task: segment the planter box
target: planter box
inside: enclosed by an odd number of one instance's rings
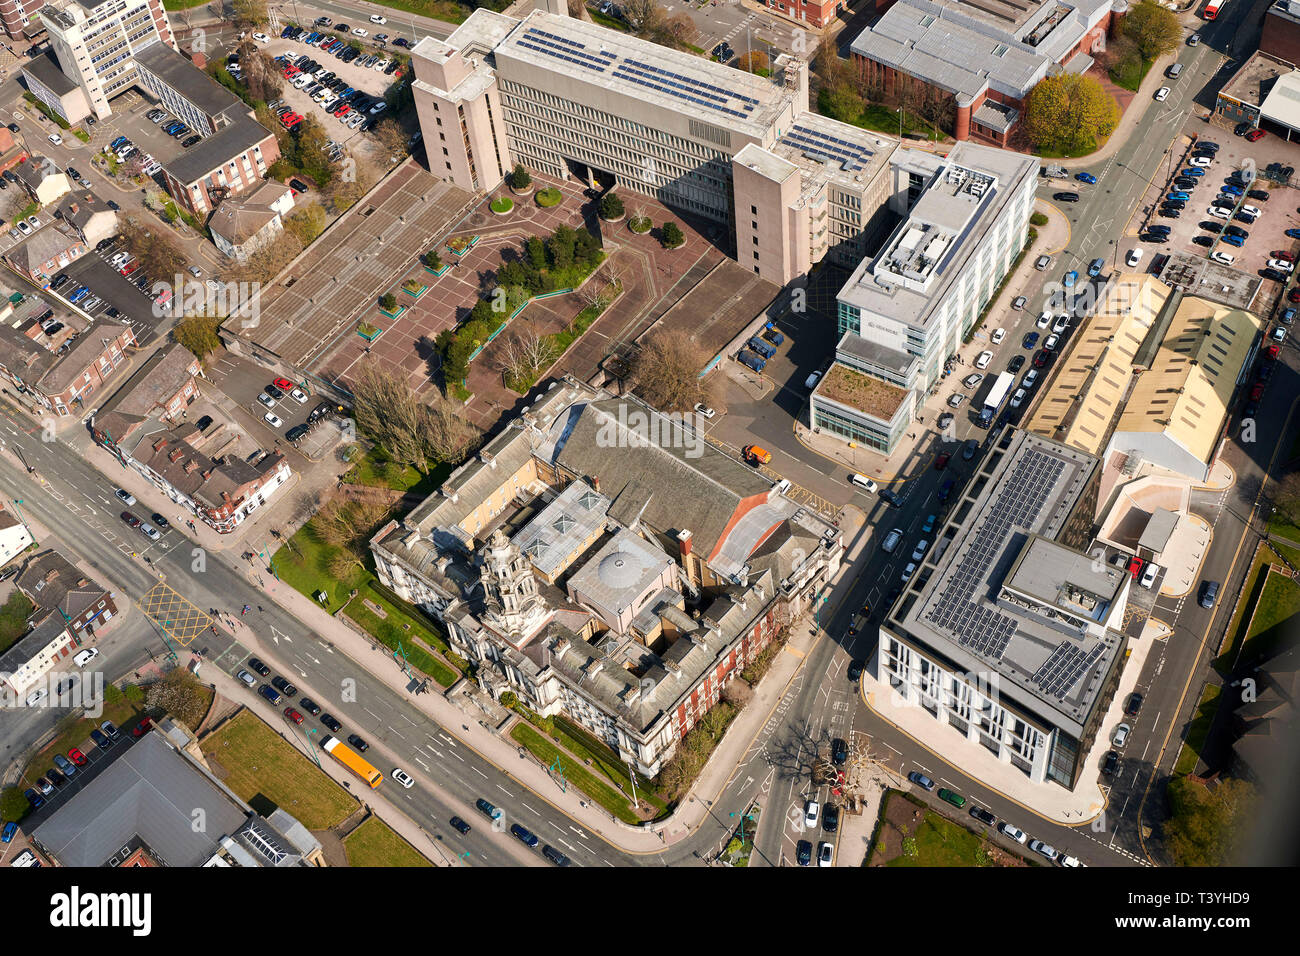
[[[522,189],[516,189],[513,185],[509,185],[509,189],[513,195],[521,197],[526,197],[532,194],[536,188],[535,182],[530,184]]]
[[[429,287],[422,283],[417,291],[412,291],[404,287],[402,289],[403,292],[411,296],[415,299],[417,299],[427,292]]]
[[[435,277],[440,277],[448,271],[452,266],[448,263],[443,263],[438,270],[431,269],[427,264],[423,266],[424,270]]]
[[[384,332],[383,328],[376,328],[371,332],[364,331],[358,327],[357,332],[358,335],[367,341],[373,343]]]
[[[470,251],[479,240],[480,236],[472,236],[462,250],[458,249],[449,242],[446,247],[450,252],[457,256],[462,256]]]
[[[400,304],[395,311],[390,312],[380,307],[378,311],[389,318],[395,320],[401,317],[404,312],[407,311],[408,307]]]
[[[615,218],[607,218],[602,215],[598,217],[602,222],[613,223],[617,223],[624,220],[626,217],[626,211],[625,213]]]

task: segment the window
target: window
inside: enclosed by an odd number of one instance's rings
[[[754,216],[758,215],[757,214],[757,208],[754,204],[751,207],[751,214]]]

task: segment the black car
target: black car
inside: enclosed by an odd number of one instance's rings
[[[65,283],[69,281],[69,276],[62,274],[56,276],[50,287],[52,290],[56,290],[62,287]]]
[[[520,824],[514,824],[509,828],[512,835],[531,848],[535,848],[540,842],[536,835]]]
[[[1261,277],[1274,281],[1284,282],[1288,279],[1287,275],[1278,270],[1271,268],[1263,268],[1259,273]]]
[[[864,668],[863,663],[857,660],[852,660],[847,669],[847,676],[850,681],[857,681],[863,672]]]
[[[1247,197],[1261,202],[1267,202],[1270,198],[1270,194],[1268,191],[1255,189],[1247,192]]]
[[[1070,192],[1058,192],[1054,194],[1054,199],[1061,202],[1073,203],[1078,202],[1080,197],[1078,193]]]
[[[1205,220],[1198,223],[1199,228],[1216,235],[1222,233],[1224,229],[1224,224],[1210,220]]]
[[[979,441],[974,438],[970,438],[965,443],[963,447],[962,456],[963,460],[969,461],[973,459],[977,453],[979,448]]]
[[[452,816],[449,821],[450,826],[462,835],[468,835],[472,829],[468,823],[458,816]]]
[[[181,146],[186,149],[191,147],[200,141],[201,137],[197,134],[188,137],[182,141]]]
[[[944,430],[954,421],[954,415],[950,412],[943,412],[937,421],[937,426],[939,430]]]
[[[1163,234],[1143,233],[1139,237],[1142,241],[1157,244],[1164,244],[1169,242],[1169,237]]]
[[[1181,200],[1169,200],[1161,206],[1161,211],[1170,210],[1175,210],[1180,211],[1186,208],[1186,202]]]
[[[544,845],[542,851],[542,855],[555,865],[561,867],[567,867],[571,865],[570,859],[564,854],[549,845]]]
[[[1224,230],[1224,234],[1236,236],[1245,239],[1249,237],[1249,232],[1238,226],[1229,225]]]
[[[358,735],[354,734],[348,736],[348,742],[359,751],[363,753],[367,751],[369,746],[367,742]]]
[[[1012,358],[1008,364],[1007,369],[1010,372],[1017,372],[1025,364],[1025,356],[1021,354],[1017,354]]]
[[[307,697],[303,697],[300,701],[300,705],[305,711],[313,716],[318,716],[321,712],[321,708],[311,699]]]
[[[1233,131],[1235,136],[1245,136],[1250,130],[1254,128],[1250,122],[1240,122],[1235,126]]]
[[[1181,218],[1181,210],[1163,208],[1159,211],[1159,215],[1164,218],[1170,218],[1177,219]]]
[[[283,392],[273,384],[269,384],[264,387],[264,391],[273,399],[279,399],[283,397]]]
[[[68,780],[60,771],[55,768],[50,768],[46,774],[47,779],[57,787],[61,788],[67,784]]]
[[[1234,220],[1248,224],[1252,224],[1256,221],[1257,217],[1244,211],[1240,211],[1233,215]]]
[[[832,740],[831,751],[831,759],[833,764],[837,766],[843,765],[847,760],[849,752],[847,743],[841,738],[836,738]]]
[[[1199,235],[1192,238],[1192,243],[1205,247],[1212,247],[1216,241],[1215,236]]]
[[[296,442],[308,434],[310,430],[308,424],[301,424],[291,428],[287,431],[285,436],[288,441],[292,442]]]
[[[327,402],[320,402],[312,411],[309,415],[309,421],[314,422],[324,416],[327,415],[333,411],[333,406]]]
[[[812,857],[812,843],[806,840],[801,840],[797,842],[796,855],[796,860],[799,866],[810,866]]]
[[[1110,776],[1114,774],[1118,768],[1119,762],[1119,755],[1115,750],[1111,750],[1106,753],[1103,765],[1101,771],[1103,775]]]
[[[117,240],[116,237],[111,236],[102,240],[96,244],[96,251],[103,251],[114,245]]]
[[[150,515],[150,520],[159,528],[163,530],[169,529],[170,525],[167,519],[157,512]]]
[[[840,811],[837,805],[828,803],[824,807],[822,811],[822,829],[826,832],[837,832]]]
[[[283,677],[277,675],[271,679],[271,685],[283,693],[288,696],[292,696],[296,694],[297,688]]]
[[[213,420],[211,416],[205,415],[200,418],[196,423],[196,427],[198,430],[203,431],[211,425]]]
[[[102,749],[107,749],[111,747],[112,742],[106,735],[96,728],[91,730],[89,736],[96,745]]]
[[[884,489],[879,492],[879,497],[893,507],[899,507],[901,502],[897,494],[889,489]]]
[[[972,805],[969,811],[970,815],[985,825],[992,826],[996,824],[996,817],[989,810],[973,805]]]
[[[9,123],[6,128],[10,131],[15,133],[20,132],[19,126],[15,123]]]
[[[1125,714],[1129,716],[1138,716],[1144,700],[1142,693],[1132,693],[1127,700],[1124,707]]]
[[[247,668],[264,677],[270,675],[270,668],[256,658],[249,658],[246,664]]]
[[[319,718],[322,725],[337,734],[341,729],[341,723],[328,713],[322,713]]]

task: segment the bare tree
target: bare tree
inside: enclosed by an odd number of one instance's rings
[[[459,464],[478,441],[480,433],[476,427],[465,419],[462,408],[449,400],[438,391],[426,405],[429,422],[427,438],[431,452],[440,460],[452,464]]]
[[[553,342],[546,336],[540,335],[532,324],[526,322],[518,324],[496,350],[497,366],[509,383],[529,381],[540,370],[549,366],[556,356],[557,350]]]
[[[354,385],[354,416],[359,430],[378,444],[392,460],[402,464],[410,464],[426,474],[429,468],[428,447],[423,435],[423,406],[408,385],[394,375],[372,366],[365,369]]]
[[[712,378],[699,377],[710,357],[695,341],[682,335],[676,335],[661,331],[653,334],[641,343],[633,361],[631,374],[637,393],[649,403],[666,412],[682,412],[691,410],[696,403],[712,405]]]
[[[623,7],[623,17],[633,30],[640,34],[652,33],[664,17],[663,11],[656,0],[624,0]]]

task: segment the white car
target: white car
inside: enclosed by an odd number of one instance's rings
[[[1038,376],[1038,369],[1032,369],[1026,373],[1022,381],[1022,387],[1026,389],[1031,389],[1035,386]]]
[[[1282,342],[1286,339],[1287,329],[1283,326],[1279,326],[1275,328],[1271,334],[1272,339],[1276,342]]]
[[[291,390],[290,395],[293,400],[300,404],[305,404],[308,400],[307,394],[297,387]]]
[[[20,232],[24,235],[31,235],[32,230],[25,220],[19,220],[16,225]]]
[[[804,826],[808,829],[814,829],[817,827],[820,814],[820,806],[818,802],[814,800],[808,800],[805,805]]]
[[[980,353],[973,365],[980,370],[987,369],[993,358],[993,352],[987,350]]]
[[[829,867],[833,866],[834,856],[834,849],[831,843],[823,841],[819,845],[817,858],[818,862],[818,867]]]
[[[911,556],[912,562],[920,562],[924,557],[929,545],[929,541],[925,539],[921,539],[916,545]]]
[[[155,541],[159,539],[161,535],[157,529],[146,523],[141,525],[139,530],[150,539]]]
[[[1035,326],[1040,329],[1046,329],[1050,326],[1052,319],[1052,315],[1049,311],[1045,311],[1040,314]]]
[[[1144,569],[1140,582],[1141,586],[1146,589],[1151,589],[1161,569],[1158,565],[1152,562],[1147,562]]]
[[[1230,219],[1232,214],[1230,209],[1226,209],[1219,206],[1210,206],[1207,210],[1207,214],[1214,217],[1225,220]]]
[[[901,580],[904,582],[908,581],[915,572],[917,565],[913,562],[909,562],[904,569],[902,573]]]
[[[115,490],[115,496],[129,506],[134,506],[136,503],[136,498],[128,492],[120,488]]]
[[[1051,352],[1055,350],[1059,341],[1059,336],[1055,334],[1048,336],[1043,345],[1044,350]]]
[[[391,61],[387,58],[382,58],[373,65],[372,69],[381,72],[387,69]]]
[[[1288,273],[1294,270],[1296,264],[1287,260],[1270,258],[1267,263],[1268,267],[1273,268]]]
[[[1006,335],[1006,330],[1003,328],[996,328],[992,334],[991,339],[991,343],[995,345],[1000,344],[1004,339]]]
[[[1065,313],[1061,313],[1057,318],[1053,324],[1052,328],[1052,332],[1058,335],[1065,332],[1069,325],[1069,315]]]
[[[1170,92],[1170,87],[1160,87],[1154,95],[1155,101],[1160,102],[1164,101],[1168,96]]]
[[[264,420],[273,428],[280,428],[283,423],[281,419],[278,416],[271,412],[267,412],[264,416]]]
[[[1015,392],[1010,403],[1010,408],[1017,408],[1021,406],[1027,396],[1027,392],[1025,388],[1021,387]]]
[[[1080,861],[1076,858],[1067,854],[1063,851],[1058,851],[1057,861],[1061,866],[1074,868],[1082,865]]]
[[[60,135],[56,134],[49,134],[48,139],[51,143],[57,146],[62,145],[63,141]]]
[[[716,414],[715,410],[701,403],[696,403],[694,406],[694,411],[705,419],[712,419]]]
[[[1242,204],[1240,211],[1256,217],[1262,215],[1262,212],[1260,208],[1251,204]]]
[[[97,647],[84,648],[73,657],[74,664],[79,667],[84,667],[100,653]]]
[[[357,27],[351,31],[353,35],[360,37],[364,37],[368,36],[368,31],[363,28]]]
[[[1135,248],[1130,251],[1126,258],[1126,265],[1129,267],[1134,267],[1138,265],[1143,257],[1145,251]]]
[[[1001,833],[1009,839],[1021,844],[1025,843],[1027,839],[1026,834],[1016,827],[1005,822],[1001,822],[998,828]]]
[[[387,22],[386,18],[380,15],[371,15],[369,18],[370,22],[381,25],[385,25]]]
[[[1212,162],[1209,158],[1200,156],[1195,156],[1187,161],[1189,166],[1201,168],[1205,168],[1210,166]]]
[[[263,33],[256,32],[252,34],[252,39],[259,44],[266,44],[270,42],[270,37]]]
[[[1209,257],[1215,261],[1225,265],[1230,265],[1236,260],[1233,255],[1217,250],[1211,252]]]
[[[47,695],[47,691],[43,689],[39,688],[31,693],[26,699],[26,706],[31,707],[37,706]]]
[[[414,780],[410,775],[400,768],[395,768],[391,775],[394,780],[404,788],[409,789],[413,786]]]
[[[1115,729],[1112,736],[1112,743],[1114,747],[1119,748],[1124,747],[1131,730],[1130,726],[1126,723],[1121,723]]]
[[[257,396],[257,401],[259,402],[269,409],[274,407],[275,401],[267,393],[263,392]]]

